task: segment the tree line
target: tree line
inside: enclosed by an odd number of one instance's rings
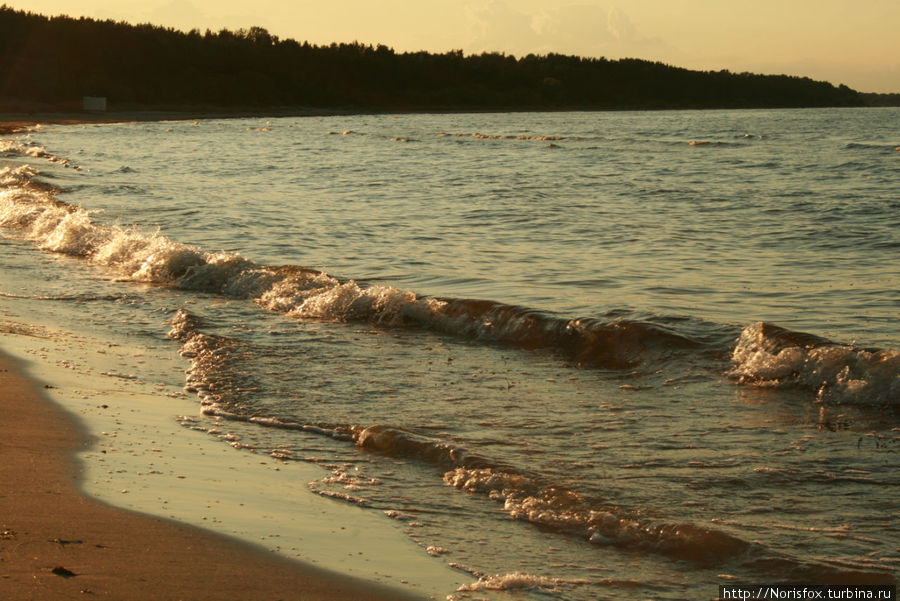
[[[157,26],[63,16],[48,17],[0,5],[0,105],[7,110],[41,110],[79,106],[82,96],[107,96],[112,110],[176,110],[191,109],[224,110],[315,107],[329,109],[386,111],[481,110],[636,109],[863,106],[863,95],[845,86],[794,76],[690,70],[648,60],[588,58],[558,54],[515,56],[498,53],[464,55],[463,51],[398,53],[388,46],[345,43],[318,45],[278,38],[262,28],[185,32]]]

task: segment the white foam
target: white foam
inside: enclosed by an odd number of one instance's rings
[[[548,593],[560,593],[558,586],[563,582],[555,578],[531,575],[523,572],[507,573],[481,577],[477,582],[459,587],[457,592],[473,592],[489,590],[494,591],[527,590],[536,590]]]
[[[651,524],[616,509],[591,507],[578,493],[559,487],[543,487],[527,476],[482,468],[476,469],[459,467],[444,474],[444,482],[462,490],[487,494],[491,499],[504,503],[504,510],[513,518],[579,536],[594,544],[646,549],[655,552],[703,562],[739,554],[747,548],[747,543],[722,532],[686,524]]]
[[[126,280],[173,285],[183,289],[220,293],[235,297],[254,298],[264,308],[297,316],[347,320],[372,320],[377,322],[428,321],[443,303],[434,299],[420,299],[413,292],[385,286],[362,287],[353,281],[341,282],[323,273],[299,269],[272,268],[260,265],[233,253],[209,253],[195,247],[175,242],[157,232],[145,233],[135,228],[100,224],[93,221],[88,211],[55,201],[52,192],[39,190],[31,184],[39,172],[27,167],[0,171],[0,184],[7,186],[0,198],[0,225],[17,230],[44,250],[82,257]]]
[[[43,147],[33,142],[25,140],[21,141],[17,140],[0,140],[0,153],[4,153],[12,155],[23,155],[32,158],[46,159],[48,161],[60,164],[66,167],[74,166],[70,160],[59,157],[49,152]],[[79,168],[75,166],[76,171]]]
[[[41,188],[34,180],[38,173],[32,169],[21,168],[0,172],[0,182],[9,184],[0,197],[0,225],[13,229],[45,250],[84,258],[122,280],[152,283],[255,300],[262,308],[294,317],[368,322],[391,326],[416,326],[458,336],[533,348],[550,348],[572,355],[577,360],[617,367],[630,367],[641,360],[634,351],[649,345],[634,342],[660,335],[640,324],[605,324],[576,320],[569,322],[517,307],[486,301],[442,300],[392,286],[374,285],[366,286],[352,280],[342,281],[325,273],[298,267],[276,267],[261,265],[234,253],[213,253],[168,239],[158,231],[144,233],[134,226],[107,225],[93,221],[89,211],[56,201],[52,189]]]
[[[824,344],[818,346],[771,335],[767,326],[759,322],[744,328],[732,355],[734,365],[727,374],[742,384],[771,388],[800,387],[816,391],[818,401],[868,403],[900,403],[900,351],[894,349],[876,350],[865,350],[846,345]]]

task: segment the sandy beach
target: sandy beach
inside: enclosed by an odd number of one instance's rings
[[[3,484],[0,496],[0,594],[4,599],[45,600],[96,598],[141,600],[216,599],[348,599],[414,599],[404,592],[345,577],[282,558],[257,547],[174,522],[113,508],[88,498],[78,492],[80,470],[72,453],[93,443],[75,418],[63,412],[44,397],[40,384],[26,379],[12,359],[0,356],[0,403],[6,427],[0,445],[0,478]]]

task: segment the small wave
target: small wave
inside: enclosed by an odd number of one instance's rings
[[[484,494],[504,505],[504,509],[511,517],[562,533],[576,535],[594,544],[640,549],[698,562],[705,562],[741,554],[748,544],[727,534],[687,524],[653,524],[616,508],[601,508],[593,506],[579,494],[559,486],[544,484],[537,478],[467,449],[463,446],[389,425],[356,426],[301,423],[249,414],[242,405],[241,391],[256,384],[244,377],[240,366],[242,350],[237,340],[204,332],[210,325],[201,318],[182,309],[173,317],[169,337],[182,342],[181,354],[190,360],[191,366],[187,373],[185,390],[196,393],[200,399],[203,413],[230,420],[256,424],[263,427],[301,431],[353,442],[359,448],[389,456],[418,461],[442,469],[444,483],[466,492]]]
[[[414,459],[447,469],[458,466],[476,467],[497,466],[483,456],[468,451],[463,447],[414,433],[401,428],[383,425],[377,425],[366,427],[351,427],[352,437],[358,447],[387,455]]]
[[[844,147],[845,150],[850,150],[873,151],[888,153],[896,151],[900,148],[894,144],[882,143],[847,143]]]
[[[741,384],[767,388],[783,388],[794,387],[815,391],[818,401],[870,404],[897,404],[900,399],[900,351],[894,349],[876,350],[837,344],[813,335],[792,331],[759,321],[743,329],[732,355],[734,365],[726,374]]]
[[[183,342],[180,354],[190,360],[191,366],[187,373],[185,390],[196,393],[201,401],[202,413],[230,420],[256,424],[263,427],[302,431],[352,441],[359,448],[385,455],[418,461],[441,468],[444,472],[443,479],[446,484],[470,493],[483,493],[502,504],[511,517],[563,533],[576,535],[598,545],[609,545],[647,550],[693,561],[704,562],[741,553],[748,544],[726,534],[685,524],[671,525],[654,525],[612,508],[594,508],[578,494],[561,487],[542,485],[537,478],[468,450],[460,445],[388,425],[359,426],[307,424],[247,414],[241,406],[240,389],[254,384],[241,378],[239,341],[203,332],[210,325],[201,318],[182,309],[173,317],[169,337]],[[325,495],[316,484],[314,490]]]
[[[72,167],[79,171],[79,167],[70,160],[55,155],[49,152],[43,147],[33,142],[26,141],[22,142],[13,140],[0,140],[0,153],[10,157],[19,156],[44,159],[50,162],[57,163],[66,167]]]
[[[784,556],[756,543],[747,541],[720,530],[684,523],[656,523],[639,514],[616,507],[598,506],[576,492],[560,486],[544,485],[531,476],[489,468],[474,469],[459,467],[444,474],[444,483],[470,493],[484,494],[503,505],[505,511],[512,517],[554,532],[576,536],[593,544],[658,554],[702,566],[719,567],[729,564],[774,578],[804,581],[847,582],[859,581],[893,582],[892,577],[884,573],[881,566],[855,566],[834,568],[820,561]]]
[[[339,279],[322,272],[298,266],[265,266],[231,253],[210,253],[137,228],[94,223],[88,211],[56,200],[58,190],[36,181],[37,171],[28,165],[0,170],[0,226],[15,230],[46,250],[84,258],[123,279],[251,299],[267,310],[297,318],[368,322],[386,327],[420,328],[467,339],[524,349],[549,351],[585,367],[632,371],[645,364],[650,370],[681,354],[726,353],[726,347],[708,327],[694,336],[686,324],[628,319],[612,314],[605,319],[565,319],[532,309],[486,300],[437,298],[394,287]],[[726,374],[741,384],[763,387],[799,387],[815,390],[820,400],[855,402],[896,402],[900,391],[900,353],[896,350],[870,350],[835,344],[820,338],[761,323],[744,328],[732,353],[733,366]]]
[[[169,336],[182,342],[181,354],[191,361],[185,390],[196,392],[201,399],[202,413],[267,428],[299,431],[345,441],[367,451],[426,464],[440,469],[445,484],[466,493],[483,495],[501,505],[510,517],[562,535],[578,537],[592,544],[657,554],[701,565],[718,565],[729,562],[774,574],[824,574],[822,567],[775,555],[766,549],[723,531],[687,523],[667,523],[650,520],[639,511],[632,511],[589,499],[575,491],[469,450],[463,445],[386,424],[365,426],[306,423],[250,414],[243,393],[258,386],[252,377],[242,373],[243,349],[239,340],[215,335],[202,331],[214,325],[185,310],[179,310],[173,318]],[[336,469],[330,475],[309,485],[315,493],[366,506],[367,501],[346,492],[364,489],[378,482]],[[781,334],[786,340],[814,342],[822,339],[782,330]],[[328,491],[327,486],[339,485],[343,491]],[[837,570],[833,577],[847,577],[845,571]],[[291,458],[276,450],[274,457]],[[248,446],[235,440],[229,444]]]
[[[29,165],[21,165],[17,167],[4,167],[0,172],[0,186],[7,188],[14,188],[19,186],[23,187],[32,183],[34,179],[39,173],[37,169]]]
[[[173,317],[168,337],[183,343],[178,353],[190,361],[190,367],[186,374],[185,392],[195,393],[201,401],[201,413],[228,420],[255,424],[267,428],[305,432],[327,436],[340,440],[354,440],[350,427],[309,424],[256,415],[248,415],[243,404],[243,393],[256,391],[261,388],[255,377],[242,369],[241,364],[247,351],[237,339],[206,333],[200,329],[211,326],[205,320],[181,308]]]
[[[456,592],[498,591],[521,590],[534,590],[547,593],[559,593],[558,587],[565,581],[555,578],[543,576],[537,576],[521,572],[505,574],[497,574],[489,576],[482,576],[474,583],[459,587]]]
[[[0,183],[7,186],[0,197],[0,225],[16,230],[45,250],[84,258],[126,280],[166,285],[184,289],[252,299],[265,309],[293,317],[367,322],[389,327],[414,327],[516,348],[551,351],[585,366],[612,369],[633,369],[644,363],[654,364],[682,350],[700,348],[703,344],[661,324],[641,321],[560,318],[535,310],[487,300],[446,299],[424,296],[395,287],[339,279],[322,272],[298,266],[265,266],[231,253],[211,253],[171,240],[157,232],[148,234],[136,228],[94,223],[89,211],[54,200],[54,191],[40,190],[33,184],[37,172],[24,167],[0,172]]]
[[[725,141],[703,140],[692,140],[688,142],[689,146],[696,147],[745,147],[749,145],[745,142],[733,142]]]
[[[606,545],[643,550],[663,554],[682,560],[704,563],[726,560],[740,555],[749,548],[750,544],[723,532],[686,524],[653,524],[619,509],[594,507],[579,494],[565,488],[556,486],[543,486],[528,476],[486,468],[472,469],[460,467],[445,473],[444,480],[446,484],[468,492],[486,494],[495,501],[502,502],[510,517],[559,532],[576,535],[596,545]]]
[[[186,375],[185,392],[195,392],[201,400],[202,412],[214,414],[224,401],[232,400],[230,395],[236,388],[236,380],[240,371],[236,366],[238,341],[228,338],[200,332],[197,328],[203,323],[199,318],[185,311],[179,311],[173,319],[169,337],[181,341],[180,355],[189,359],[191,366]],[[238,414],[228,416],[238,420]]]
[[[55,295],[23,295],[4,292],[0,291],[0,298],[61,302],[83,303],[90,302],[113,302],[125,300],[129,298],[126,294],[116,295],[69,294]]]
[[[0,320],[0,333],[4,333],[27,336],[37,338],[49,339],[53,336],[51,332],[39,326],[28,324],[17,323]]]
[[[518,135],[502,134],[486,134],[478,132],[468,133],[453,133],[443,132],[437,135],[441,137],[472,138],[477,139],[502,140],[533,141],[550,141],[575,140],[584,140],[585,138],[578,136],[546,135],[528,135],[522,134]]]

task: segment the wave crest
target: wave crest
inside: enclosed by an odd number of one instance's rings
[[[84,258],[123,279],[252,299],[265,309],[294,317],[366,322],[392,327],[414,327],[516,348],[550,351],[585,366],[619,370],[664,360],[676,351],[699,348],[703,344],[660,324],[640,321],[559,318],[536,310],[485,300],[434,298],[391,286],[369,285],[351,280],[341,280],[325,273],[297,266],[264,266],[233,253],[212,253],[172,240],[157,232],[143,233],[136,228],[94,223],[89,211],[55,200],[56,190],[41,190],[33,184],[38,171],[25,167],[0,171],[0,183],[7,185],[0,198],[0,225],[16,230],[45,250]]]
[[[556,578],[532,575],[522,572],[514,572],[506,574],[497,574],[489,576],[481,576],[476,582],[458,587],[457,592],[528,590],[534,590],[546,593],[559,593],[559,584],[570,583]]]
[[[859,349],[848,345],[839,345],[813,335],[795,332],[759,321],[743,329],[732,355],[734,365],[726,374],[742,384],[770,388],[798,387],[816,391],[818,401],[865,403],[897,403],[900,398],[900,351],[894,349],[876,350]]]
[[[80,169],[71,161],[55,155],[49,152],[43,147],[33,142],[28,141],[8,140],[0,140],[0,153],[9,156],[24,156],[32,158],[36,158],[45,159],[51,162],[57,163],[67,167],[74,167],[76,171]]]
[[[725,533],[688,524],[653,524],[615,508],[594,507],[578,493],[559,486],[542,486],[529,476],[487,468],[475,469],[458,467],[444,474],[445,483],[458,489],[473,493],[482,493],[503,504],[506,512],[515,519],[584,538],[593,544],[643,549],[685,560],[701,563],[713,562],[742,554],[749,547],[748,543]]]

